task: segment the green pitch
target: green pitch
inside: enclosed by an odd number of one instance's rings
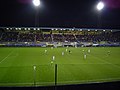
[[[30,86],[39,85],[37,86],[46,85],[54,85],[55,81],[55,65],[56,63],[58,67],[57,78],[57,83],[58,85],[71,84],[93,83],[103,82],[120,81],[120,47],[100,47],[72,48],[67,48],[68,50],[66,53],[66,48],[53,48],[55,49],[47,48],[41,48],[37,47],[31,48],[19,48],[15,47],[17,48],[0,48],[0,86]],[[55,60],[53,61],[51,57],[55,56]],[[85,53],[86,55],[86,60],[84,57]],[[90,49],[90,53],[88,53],[89,48]],[[64,55],[62,55],[62,52],[64,52]],[[68,52],[70,49],[71,53]],[[46,54],[45,50],[47,50]],[[53,62],[51,63],[52,60]]]

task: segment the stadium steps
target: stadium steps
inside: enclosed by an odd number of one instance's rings
[[[54,34],[51,34],[51,38],[52,42],[54,42],[53,35]]]
[[[1,33],[0,40],[2,39],[3,33]]]
[[[20,33],[19,31],[17,38],[17,43],[19,41]]]
[[[77,42],[79,42],[79,41],[76,36],[77,35],[73,34]]]
[[[64,43],[66,40],[63,34],[62,33],[63,41]]]

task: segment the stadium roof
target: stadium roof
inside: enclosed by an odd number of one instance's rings
[[[31,29],[40,30],[40,29],[45,30],[49,29],[47,30],[72,30],[70,31],[78,30],[82,31],[86,30],[90,31],[89,30],[93,31],[91,30],[96,30],[94,31],[98,30],[102,30],[103,32],[103,30],[108,31],[112,31],[110,30],[115,31],[120,31],[120,29],[103,29],[89,28],[74,28],[76,27],[70,28],[59,28],[55,27],[57,28],[53,27],[0,27],[0,28],[5,29],[12,29],[10,30],[17,29],[19,30],[24,29],[28,30]]]

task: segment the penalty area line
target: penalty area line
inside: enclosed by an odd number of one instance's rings
[[[11,51],[7,56],[0,61],[0,64],[8,58],[14,51]]]
[[[98,59],[96,60],[102,61],[102,62],[110,65],[117,68],[120,68],[120,66],[119,66],[115,64],[113,64],[107,61],[100,58],[96,56],[92,55],[93,56],[96,58]]]

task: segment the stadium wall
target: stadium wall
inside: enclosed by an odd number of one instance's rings
[[[43,42],[39,43],[29,42],[25,43],[27,42],[21,42],[17,43],[13,42],[15,43],[11,42],[13,43],[9,42],[4,42],[0,44],[0,47],[68,47],[66,46],[73,47],[77,47],[75,46],[80,47],[120,47],[120,43],[118,42],[119,43],[115,43],[107,44],[109,43],[102,44],[96,43],[96,44],[88,42],[66,42],[68,43],[64,42]]]

